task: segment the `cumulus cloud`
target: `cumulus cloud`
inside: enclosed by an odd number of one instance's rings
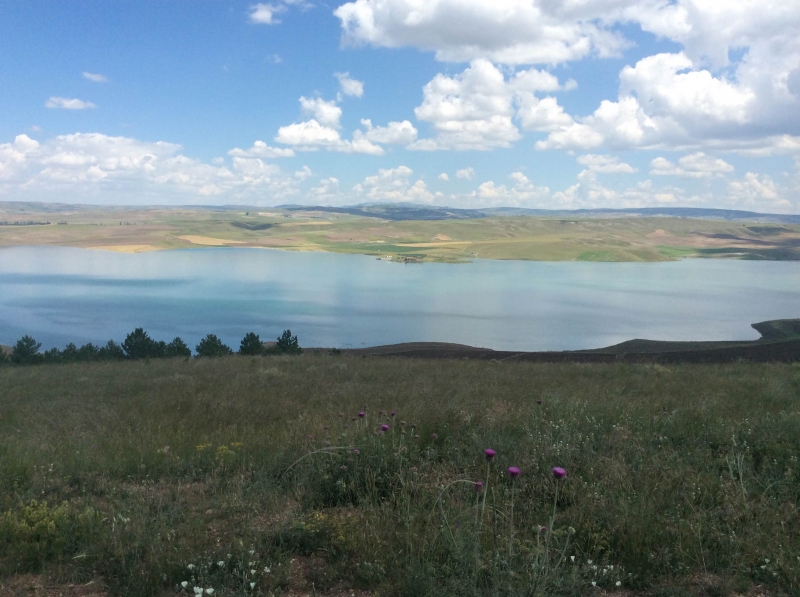
[[[541,100],[533,94],[537,92],[550,92],[562,89],[557,78],[548,72],[531,69],[518,72],[507,79],[501,70],[485,59],[476,59],[461,73],[452,77],[439,74],[423,88],[423,103],[414,110],[418,120],[429,122],[436,133],[436,138],[419,140],[408,148],[419,150],[453,149],[460,150],[484,150],[499,147],[508,147],[522,137],[513,119],[519,118],[524,129],[546,131],[572,123],[572,118],[565,115],[554,98],[548,97]]]
[[[55,109],[79,110],[92,109],[98,107],[93,103],[74,98],[53,97],[49,98],[45,104],[46,108]]]
[[[361,122],[366,131],[356,131],[354,138],[362,138],[375,143],[405,145],[409,144],[416,140],[418,133],[417,129],[407,120],[400,122],[391,122],[385,127],[374,127],[370,119],[362,119]]]
[[[232,166],[213,165],[182,155],[180,145],[164,142],[147,142],[125,137],[112,137],[97,133],[79,133],[59,136],[40,143],[24,135],[17,136],[12,143],[0,144],[0,197],[8,199],[51,199],[55,192],[62,201],[85,201],[90,198],[103,203],[151,203],[224,201],[233,202],[246,199],[258,201],[265,195],[273,199],[281,199],[297,194],[296,182],[277,166],[243,154],[232,155]]]
[[[249,22],[254,24],[273,25],[282,23],[276,16],[288,11],[288,6],[296,6],[302,9],[308,9],[312,5],[304,0],[280,0],[275,3],[259,3],[250,6],[248,18]]]
[[[650,175],[675,176],[693,178],[703,178],[716,176],[734,171],[734,167],[720,158],[714,158],[702,152],[699,152],[679,158],[678,164],[673,163],[662,157],[652,159]]]
[[[429,191],[425,183],[421,179],[411,182],[413,173],[412,169],[402,165],[396,168],[386,169],[380,169],[378,174],[364,178],[363,182],[355,186],[353,190],[357,197],[365,197],[371,201],[382,202],[399,202],[432,203],[437,196]]]
[[[587,154],[577,158],[578,163],[585,166],[591,171],[601,173],[634,173],[638,170],[629,164],[620,161],[618,157],[607,155]]]
[[[778,187],[771,177],[750,172],[746,172],[744,179],[730,181],[728,185],[729,197],[737,207],[747,209],[762,210],[766,208],[776,211],[786,211],[792,208],[791,202],[784,197],[784,191]]]
[[[621,36],[596,22],[609,11],[599,9],[603,2],[553,2],[546,0],[430,0],[423,3],[415,0],[355,0],[338,7],[333,13],[341,20],[344,43],[396,48],[411,46],[435,52],[438,60],[460,62],[481,58],[504,64],[555,64],[588,56],[617,56],[628,44]]]
[[[364,93],[364,83],[355,79],[351,78],[348,72],[342,73],[338,72],[333,74],[338,80],[340,84],[341,93],[347,96],[362,97]]]
[[[449,177],[447,173],[440,173],[437,178],[442,181],[449,181]]]
[[[547,203],[551,195],[549,187],[536,187],[523,172],[515,172],[508,176],[512,181],[511,187],[504,184],[497,185],[492,181],[483,182],[470,196],[469,201],[472,205],[483,206],[541,207]]]
[[[471,180],[475,177],[475,170],[471,167],[467,167],[469,168],[461,169],[456,171],[456,178],[460,179]]]
[[[82,75],[84,78],[97,83],[104,83],[109,80],[104,76],[102,74],[92,73],[84,71]]]
[[[295,157],[295,152],[289,148],[277,148],[269,146],[261,140],[256,140],[251,148],[247,149],[234,148],[227,153],[233,157],[257,158],[272,159],[270,158]]]
[[[311,116],[322,125],[334,128],[340,128],[340,119],[342,115],[342,109],[338,106],[334,100],[326,101],[320,98],[310,98],[302,97],[299,99],[303,112]]]

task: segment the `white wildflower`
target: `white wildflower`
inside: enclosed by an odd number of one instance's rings
[[[269,567],[265,567],[264,570],[264,574],[270,574],[271,572],[270,568]],[[799,557],[798,559],[800,559]]]
[[[217,562],[217,565],[220,567],[224,567],[225,565],[225,561],[223,560],[221,560]]]
[[[570,556],[571,563],[572,561],[574,564],[575,560],[575,556],[573,555],[574,556]]]
[[[186,588],[188,586],[188,582],[186,581],[185,581],[181,582],[181,584],[182,588]]]
[[[620,582],[622,581],[617,581],[616,584],[617,587],[620,587],[622,583]]]
[[[190,564],[186,567],[190,570],[194,570],[195,566],[194,564]]]
[[[205,592],[207,593],[205,594],[212,595],[214,593],[214,589],[212,588],[207,588]]]
[[[594,587],[596,587],[597,583],[594,581],[592,581],[591,584]]]
[[[257,571],[255,569],[251,569],[250,571],[251,575],[255,575]]]
[[[251,582],[250,585],[251,590],[254,589],[254,588],[256,584],[255,582]]]
[[[203,588],[199,587],[194,587],[193,592],[194,590],[195,595],[202,595],[203,593]]]

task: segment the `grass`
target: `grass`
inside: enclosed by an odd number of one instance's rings
[[[292,211],[271,208],[266,212],[180,208],[84,208],[69,212],[46,212],[47,220],[66,224],[0,227],[0,246],[53,245],[132,251],[202,247],[202,242],[243,247],[266,247],[308,251],[324,251],[387,256],[419,255],[428,261],[466,261],[477,258],[552,261],[662,261],[688,257],[784,260],[800,260],[800,225],[761,226],[716,220],[660,217],[572,218],[518,216],[452,220],[420,220],[392,221],[337,213]],[[40,220],[46,214],[0,202],[0,220]]]
[[[4,580],[23,573],[41,574],[52,584],[101,580],[113,595],[194,594],[194,587],[215,589],[215,595],[326,594],[357,588],[375,595],[596,595],[625,591],[643,595],[730,594],[757,588],[764,595],[791,595],[800,592],[800,465],[800,366],[744,363],[718,366],[567,365],[349,357],[310,353],[297,357],[243,357],[0,368],[0,574]],[[568,477],[558,482],[550,472],[553,466],[565,467]],[[523,472],[515,481],[504,472],[513,464]],[[498,454],[488,465],[482,452],[491,446]]]

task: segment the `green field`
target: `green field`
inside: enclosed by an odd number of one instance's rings
[[[33,204],[0,203],[0,223],[49,222],[38,225],[0,225],[0,246],[55,245],[131,252],[211,246],[252,247],[365,254],[400,260],[410,257],[431,261],[462,262],[477,258],[555,261],[573,260],[594,261],[661,261],[690,257],[777,260],[800,260],[800,224],[759,224],[737,221],[659,217],[558,217],[512,216],[435,220],[394,220],[341,213],[270,208],[263,211],[186,208],[78,208],[41,212],[42,208]]]
[[[139,361],[0,368],[0,595],[29,595],[33,585],[49,595],[194,595],[194,588],[214,588],[214,595],[651,595],[655,597],[702,595],[796,595],[800,590],[800,366],[775,364],[687,365],[570,365],[348,356],[308,351],[303,356]],[[553,466],[565,467],[568,476],[559,482],[550,473]],[[488,465],[482,451],[491,446],[498,454]],[[506,474],[510,465],[522,470],[517,480]]]

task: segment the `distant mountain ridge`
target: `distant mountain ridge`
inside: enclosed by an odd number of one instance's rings
[[[623,217],[669,217],[750,221],[792,224],[800,224],[800,215],[784,214],[772,214],[735,210],[675,207],[665,208],[629,208],[615,209],[611,208],[564,210],[535,209],[508,207],[467,209],[400,203],[396,204],[365,204],[353,206],[312,206],[286,205],[277,207],[291,211],[318,211],[332,213],[338,213],[391,220],[429,220],[468,219],[509,216],[533,216],[563,218],[577,217],[584,218]]]

